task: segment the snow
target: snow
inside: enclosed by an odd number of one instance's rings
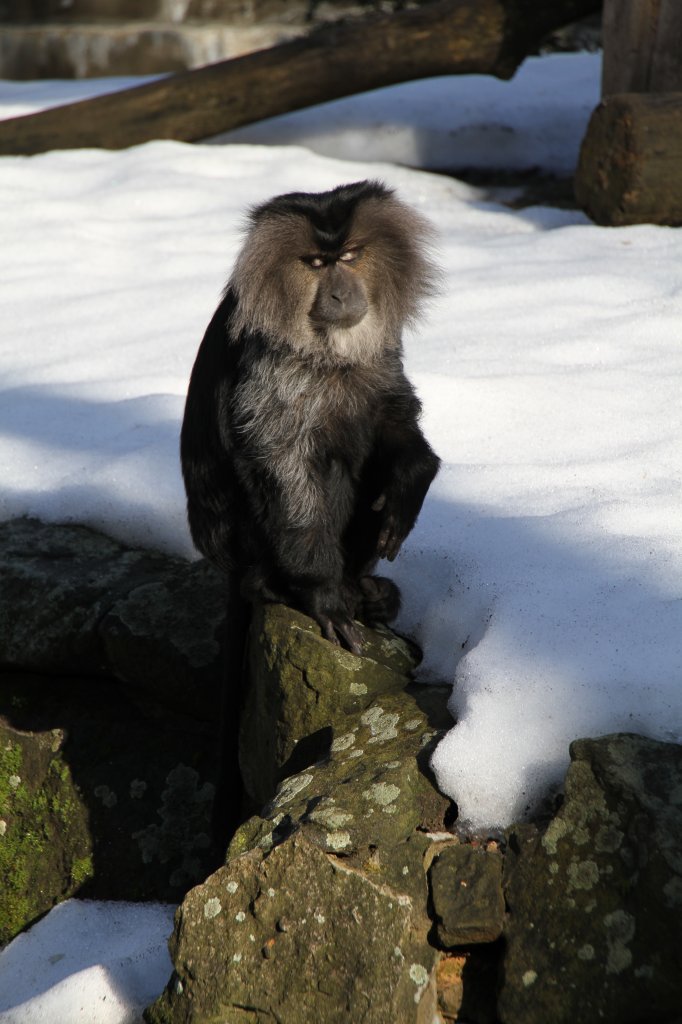
[[[457,180],[395,165],[569,172],[599,89],[599,59],[591,55],[559,55],[528,61],[510,84],[477,77],[433,80],[354,98],[233,133],[234,144],[196,146],[159,141],[120,152],[76,151],[0,160],[2,207],[0,377],[0,517],[31,514],[47,521],[83,522],[124,540],[194,558],[185,519],[176,443],[193,356],[238,249],[245,208],[280,191],[323,188],[369,176],[382,178],[437,225],[445,282],[423,325],[406,339],[406,367],[424,402],[424,429],[444,461],[415,530],[389,571],[403,587],[405,605],[398,628],[415,635],[425,649],[424,680],[453,682],[451,709],[458,722],[438,746],[433,761],[439,785],[458,802],[461,822],[478,831],[503,826],[533,809],[564,775],[571,739],[624,729],[679,742],[682,735],[682,538],[680,533],[682,234],[654,226],[599,229],[578,212],[536,207],[517,211],[488,201],[482,192]],[[55,83],[0,83],[0,117],[48,105]],[[6,1016],[0,1022],[49,1019],[54,1024],[80,1019],[67,1016]],[[28,987],[14,990],[14,1003],[28,1007]]]
[[[174,908],[166,905],[99,902],[69,900],[54,908],[47,917],[18,937],[0,955],[0,1021],[4,1024],[133,1024],[141,1020],[142,1011],[162,990],[172,971],[172,964],[167,949],[167,937],[172,927]]]

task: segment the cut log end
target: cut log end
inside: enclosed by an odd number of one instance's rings
[[[682,227],[682,92],[652,94],[629,93],[608,97],[593,112],[581,149],[575,180],[575,193],[578,204],[596,223],[605,226],[621,226],[645,223]]]

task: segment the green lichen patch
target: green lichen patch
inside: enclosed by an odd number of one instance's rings
[[[231,859],[250,849],[270,850],[301,829],[309,840],[328,853],[342,854],[351,864],[409,895],[417,905],[426,906],[427,884],[422,857],[431,843],[424,833],[438,818],[441,824],[450,802],[439,794],[425,773],[424,748],[438,735],[431,724],[429,711],[422,710],[418,702],[422,699],[421,687],[383,694],[371,707],[343,717],[339,743],[333,738],[326,759],[285,780],[259,816],[251,819],[237,831],[228,852]],[[410,730],[402,728],[403,723],[410,723]]]

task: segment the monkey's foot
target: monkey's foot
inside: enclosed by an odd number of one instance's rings
[[[358,617],[369,625],[390,622],[397,616],[401,606],[401,596],[400,591],[396,584],[390,579],[380,576],[367,575],[360,578],[359,583],[361,594],[360,604],[358,610]]]
[[[359,657],[362,653],[362,639],[359,631],[354,623],[348,616],[339,613],[332,615],[322,615],[317,618],[324,638],[340,647],[343,640],[343,646]]]

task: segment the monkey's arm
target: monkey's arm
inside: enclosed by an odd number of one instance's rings
[[[426,440],[419,426],[421,405],[408,382],[404,379],[404,384],[400,391],[388,399],[381,422],[373,458],[380,468],[379,477],[385,481],[372,507],[382,515],[376,551],[377,556],[393,562],[403,542],[413,528],[430,485],[438,470],[440,461]]]

